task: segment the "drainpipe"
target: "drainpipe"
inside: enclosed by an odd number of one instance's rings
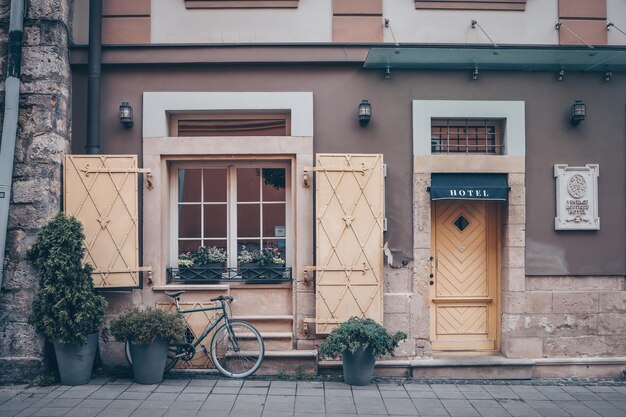
[[[25,0],[11,0],[7,61],[7,71],[5,83],[5,101],[2,134],[0,141],[0,253],[0,289],[2,286],[5,263],[5,253],[12,178],[17,129],[18,123],[20,78],[22,54],[23,24]]]
[[[100,91],[101,77],[101,56],[102,0],[90,0],[89,5],[89,38],[88,61],[88,94],[87,117],[87,139],[86,150],[88,154],[100,154],[100,99],[101,95]]]

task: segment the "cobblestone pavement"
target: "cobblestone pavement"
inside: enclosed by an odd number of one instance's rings
[[[351,387],[340,382],[201,379],[169,379],[158,385],[138,385],[127,379],[97,378],[88,385],[74,387],[64,386],[37,387],[19,386],[0,386],[0,417],[4,416],[153,417],[169,416],[246,417],[384,416],[481,416],[485,417],[508,416],[532,417],[537,416],[577,416],[584,417],[605,416],[626,417],[626,384],[610,382],[554,382],[506,383],[481,382],[437,383],[386,381],[364,387]]]

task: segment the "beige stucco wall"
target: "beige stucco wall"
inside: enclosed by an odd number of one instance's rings
[[[298,9],[185,9],[184,1],[152,0],[151,31],[151,43],[213,44],[244,43],[272,43],[276,42],[303,43],[333,42],[332,17],[332,0],[300,0]],[[383,17],[390,19],[393,32],[399,43],[444,43],[463,44],[490,43],[479,29],[471,29],[471,20],[475,18],[497,44],[559,44],[559,33],[553,26],[558,17],[558,0],[528,0],[526,12],[447,10],[416,10],[412,0],[383,0]],[[73,39],[75,44],[88,44],[88,0],[74,0]],[[607,0],[607,19],[626,31],[626,2],[619,0]],[[608,33],[608,45],[626,45],[626,36],[613,28]],[[394,42],[391,30],[384,29],[384,42]]]
[[[462,44],[491,43],[479,29],[471,29],[471,20],[476,19],[493,40],[499,44],[558,44],[558,32],[554,27],[554,23],[558,18],[558,0],[527,1],[526,12],[506,11],[430,10],[416,10],[413,1],[384,0],[384,17],[390,19],[394,35],[400,43],[449,43]],[[385,42],[392,42],[393,38],[390,30],[385,30]]]
[[[613,23],[623,31],[626,31],[626,2],[622,0],[607,0],[607,20]],[[608,45],[626,45],[626,36],[613,28],[608,31]]]
[[[298,9],[227,9],[223,10],[197,9],[185,9],[184,1],[160,0],[152,0],[152,43],[261,43],[284,42],[332,42],[332,0],[300,0]]]

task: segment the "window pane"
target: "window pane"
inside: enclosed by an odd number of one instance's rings
[[[179,205],[178,209],[179,213],[178,234],[178,238],[200,238],[201,226],[201,205]]]
[[[192,253],[197,251],[200,245],[200,241],[198,240],[179,240],[178,244],[179,248],[178,252],[179,254],[187,252],[192,252]]]
[[[285,204],[263,204],[263,237],[285,237],[286,230],[285,228],[286,224],[285,215]]]
[[[198,169],[178,169],[178,180],[179,182],[178,187],[179,193],[178,202],[201,202],[201,180],[202,170]]]
[[[263,184],[262,183],[263,194],[263,201],[285,201],[285,180],[286,170],[283,168],[262,168]]]
[[[205,169],[203,172],[204,202],[226,202],[227,188],[227,169]]]
[[[204,205],[204,238],[227,238],[227,204],[212,204],[210,205]]]
[[[237,169],[237,201],[241,202],[260,201],[260,169],[252,168],[243,168],[241,169]]]
[[[211,240],[204,240],[203,242],[203,246],[210,247],[215,247],[227,250],[227,242],[226,240],[218,239],[213,239]]]
[[[237,223],[238,237],[255,237],[260,236],[260,204],[239,204],[237,208]]]
[[[237,244],[237,253],[238,257],[239,255],[244,249],[251,252],[251,251],[255,251],[260,249],[260,240],[256,239],[238,239]]]

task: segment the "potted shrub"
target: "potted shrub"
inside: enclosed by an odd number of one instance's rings
[[[333,330],[320,347],[320,355],[324,357],[342,355],[343,362],[344,382],[351,385],[366,385],[370,383],[373,373],[376,357],[387,354],[392,354],[394,349],[398,347],[399,343],[408,337],[404,332],[397,332],[392,336],[381,325],[369,318],[352,317]]]
[[[225,249],[213,246],[209,247],[201,246],[195,253],[187,252],[181,253],[178,258],[179,274],[181,278],[188,280],[218,280],[222,278],[223,266],[227,259],[227,254]]]
[[[98,333],[104,322],[107,303],[103,297],[95,293],[91,275],[92,269],[91,265],[82,263],[85,252],[83,226],[76,218],[60,213],[42,228],[35,243],[29,251],[28,255],[39,276],[40,286],[36,293],[33,308],[32,322],[37,330],[53,342],[62,385],[81,385],[89,382],[99,337]]]
[[[269,245],[264,248],[259,250],[248,251],[244,245],[238,256],[239,267],[241,275],[244,279],[278,279],[282,278],[285,268],[285,261],[282,257],[278,248],[272,245]]]
[[[169,345],[182,342],[185,330],[185,324],[181,315],[174,312],[170,312],[160,309],[149,308],[142,310],[135,308],[131,308],[112,320],[109,331],[118,342],[129,342],[134,377],[137,382],[143,384],[156,384],[162,382]]]

